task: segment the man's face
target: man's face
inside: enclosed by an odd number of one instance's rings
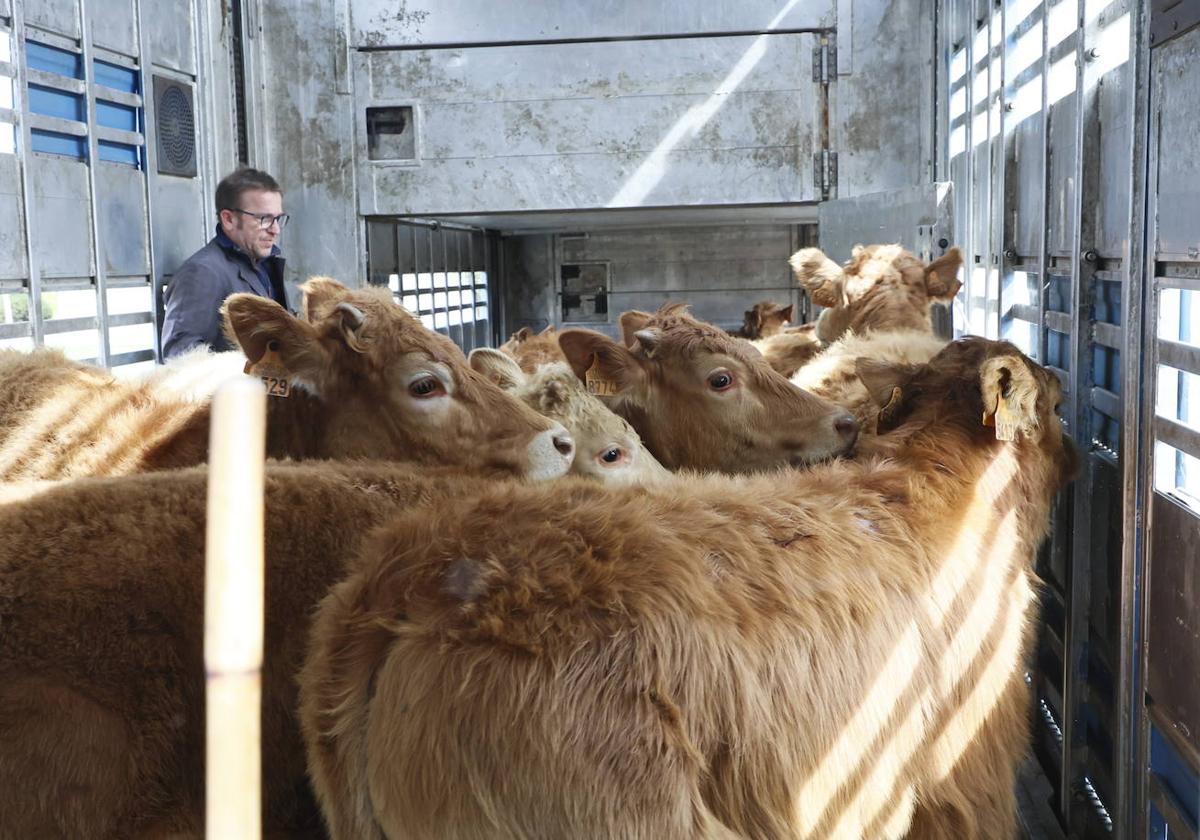
[[[259,190],[247,190],[242,193],[238,208],[244,212],[240,213],[229,210],[222,210],[220,216],[222,227],[226,235],[240,248],[256,260],[268,257],[280,233],[279,225],[273,222],[268,229],[261,229],[259,219],[249,214],[277,216],[283,212],[282,195],[278,192]]]

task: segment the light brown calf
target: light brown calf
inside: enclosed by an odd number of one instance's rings
[[[226,326],[251,363],[272,355],[291,383],[291,395],[268,399],[267,453],[274,458],[366,458],[463,465],[470,468],[548,478],[564,474],[571,461],[574,445],[561,426],[545,419],[471,370],[461,352],[448,338],[432,332],[394,302],[386,289],[349,289],[330,279],[314,278],[304,285],[306,320],[293,317],[275,302],[249,294],[234,294],[225,303]],[[55,351],[11,352],[0,353],[0,481],[124,474],[197,464],[207,460],[209,401],[192,401],[151,382],[135,385],[115,381],[106,371],[71,362]]]
[[[751,478],[707,477],[655,491],[612,490],[569,479],[556,486],[460,496],[434,513],[395,518],[365,543],[360,567],[321,604],[301,682],[301,713],[314,784],[335,839],[586,837],[590,838],[901,837],[1010,838],[1015,830],[1012,784],[1028,738],[1028,703],[1021,677],[1033,627],[1035,550],[1047,530],[1051,498],[1075,467],[1055,413],[1059,383],[1010,345],[973,339],[950,346],[926,367],[894,373],[882,458]]]
[[[559,344],[576,374],[594,392],[603,394],[607,405],[627,419],[659,461],[669,469],[691,468],[727,472],[753,472],[787,464],[809,463],[848,451],[857,437],[858,423],[844,410],[791,385],[743,341],[692,317],[679,304],[665,306],[654,314],[632,311],[621,315],[624,344],[591,330],[571,328],[559,333]]]
[[[543,363],[531,374],[525,373],[511,357],[490,348],[478,348],[468,357],[472,368],[515,395],[536,411],[562,424],[575,441],[575,454],[570,472],[611,484],[644,484],[664,479],[670,474],[645,447],[629,423],[611,411],[597,397],[592,396],[567,364],[560,362]]]
[[[743,324],[740,329],[730,331],[730,335],[751,340],[765,339],[780,333],[792,319],[793,305],[784,305],[769,301],[757,302],[751,309],[745,311]]]
[[[499,350],[517,361],[524,373],[533,373],[541,365],[546,363],[566,360],[558,345],[556,328],[552,325],[545,328],[541,333],[535,334],[527,327],[522,327],[513,334],[508,341],[501,345]]]

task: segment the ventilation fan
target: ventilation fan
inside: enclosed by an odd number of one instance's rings
[[[193,89],[189,84],[155,74],[153,79],[155,103],[155,132],[157,140],[157,169],[159,173],[185,177],[196,177],[197,170]]]

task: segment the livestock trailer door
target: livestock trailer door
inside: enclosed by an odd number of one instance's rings
[[[1197,156],[1197,129],[1200,124],[1200,28],[1186,29],[1200,21],[1200,3],[1180,3],[1163,12],[1155,2],[1150,22],[1148,225],[1146,270],[1149,284],[1146,329],[1153,342],[1144,355],[1144,420],[1152,478],[1146,482],[1148,531],[1144,578],[1144,689],[1140,711],[1141,747],[1138,764],[1143,806],[1137,837],[1196,837],[1200,807],[1200,555],[1200,201],[1200,160]]]

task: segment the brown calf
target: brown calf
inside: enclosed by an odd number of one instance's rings
[[[792,316],[793,306],[780,304],[770,301],[761,301],[745,312],[743,324],[740,329],[730,331],[730,335],[751,340],[765,339],[780,333],[791,320]]]
[[[313,646],[301,678],[301,714],[314,783],[334,838],[466,838],[903,837],[1005,838],[1014,835],[1013,773],[1028,740],[1027,698],[1020,678],[1032,632],[1034,551],[1047,530],[1051,498],[1073,469],[1073,454],[1054,415],[1059,383],[1010,345],[973,339],[958,343],[918,370],[865,372],[889,396],[883,458],[749,478],[705,477],[651,491],[607,490],[577,481],[458,498],[429,515],[398,517],[365,542],[360,567],[323,602],[313,628]]]
[[[846,452],[857,438],[858,424],[846,411],[793,386],[745,342],[688,315],[682,305],[666,305],[655,314],[632,311],[621,315],[624,344],[587,329],[568,329],[559,334],[559,343],[573,370],[595,392],[605,395],[607,405],[630,422],[652,453],[669,469],[691,468],[727,472],[753,472],[787,464],[807,463]]]
[[[205,691],[203,655],[206,470],[196,469],[0,488],[11,502],[0,507],[0,722],[0,839],[93,838],[97,840],[203,836]],[[332,584],[343,577],[359,542],[372,526],[397,509],[412,509],[471,487],[476,480],[444,468],[423,468],[419,474],[395,465],[304,464],[267,466],[265,493],[266,598],[262,732],[264,826],[269,837],[321,839],[325,832],[306,780],[303,747],[295,715],[297,692],[295,677],[301,663],[313,608]]]
[[[290,380],[290,395],[268,400],[267,454],[277,458],[366,458],[450,464],[546,479],[563,474],[571,462],[573,444],[561,426],[545,419],[471,370],[462,354],[450,340],[429,330],[394,302],[386,289],[350,290],[335,281],[319,277],[305,283],[306,320],[293,317],[275,302],[249,294],[234,294],[225,303],[226,326],[252,364],[273,359],[277,376]],[[123,474],[198,464],[207,460],[209,401],[191,401],[151,383],[132,385],[115,381],[106,371],[70,362],[54,351],[0,353],[0,480],[16,480]]]

